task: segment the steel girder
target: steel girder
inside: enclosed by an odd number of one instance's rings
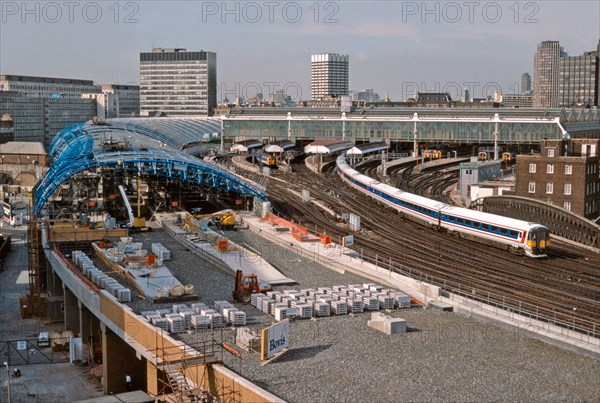
[[[107,126],[86,127],[82,124],[75,124],[64,129],[58,134],[53,142],[51,151],[55,159],[45,176],[36,186],[33,193],[33,213],[37,218],[48,200],[60,185],[76,174],[99,167],[114,167],[147,175],[162,177],[204,187],[211,187],[252,196],[267,201],[267,196],[261,186],[186,153],[167,146],[151,146],[148,137],[160,141],[169,139],[163,135],[148,128],[143,135],[138,127],[125,129]],[[99,144],[99,133],[113,133],[118,136],[124,132],[135,136],[138,143],[149,145],[143,149],[128,149],[117,151],[105,151]]]

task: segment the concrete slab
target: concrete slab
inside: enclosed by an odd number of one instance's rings
[[[442,311],[453,312],[454,306],[450,304],[444,302],[438,301],[432,301],[428,303],[428,307],[434,309],[440,310]]]
[[[248,248],[229,241],[228,251],[220,251],[215,248],[214,243],[215,239],[226,237],[226,235],[220,234],[210,229],[203,231],[200,235],[189,233],[184,230],[175,223],[172,216],[162,215],[157,219],[159,219],[163,228],[187,246],[204,256],[217,260],[225,267],[233,273],[237,270],[242,270],[245,275],[252,274],[256,274],[261,281],[274,285],[296,284],[295,280],[285,276],[268,262],[258,253]]]
[[[152,299],[156,298],[158,289],[167,289],[176,286],[182,286],[181,283],[165,265],[154,268],[142,267],[134,269],[126,268],[119,264],[109,260],[105,253],[106,249],[99,248],[96,244],[92,244],[95,250],[105,263],[109,265],[114,270],[118,272],[135,283],[137,289],[146,296]]]

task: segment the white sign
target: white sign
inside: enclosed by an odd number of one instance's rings
[[[289,347],[289,320],[287,319],[282,321],[262,330],[262,338],[261,359],[264,360],[270,358],[276,354]]]
[[[17,349],[20,350],[26,350],[27,348],[27,342],[25,341],[18,341],[17,344]]]

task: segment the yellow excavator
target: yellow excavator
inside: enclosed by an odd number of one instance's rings
[[[192,217],[196,219],[212,219],[213,224],[215,224],[224,229],[229,229],[233,228],[236,222],[235,216],[233,212],[228,211],[226,212],[222,212],[210,214],[192,214]]]

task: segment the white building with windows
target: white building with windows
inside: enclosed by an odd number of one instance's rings
[[[320,54],[313,54],[311,57],[311,100],[317,101],[327,97],[339,97],[349,94],[349,56],[335,53],[324,53]]]
[[[216,53],[203,51],[188,51],[182,48],[155,48],[150,52],[140,53],[140,116],[207,116],[212,114],[213,110],[217,105],[217,58]]]

